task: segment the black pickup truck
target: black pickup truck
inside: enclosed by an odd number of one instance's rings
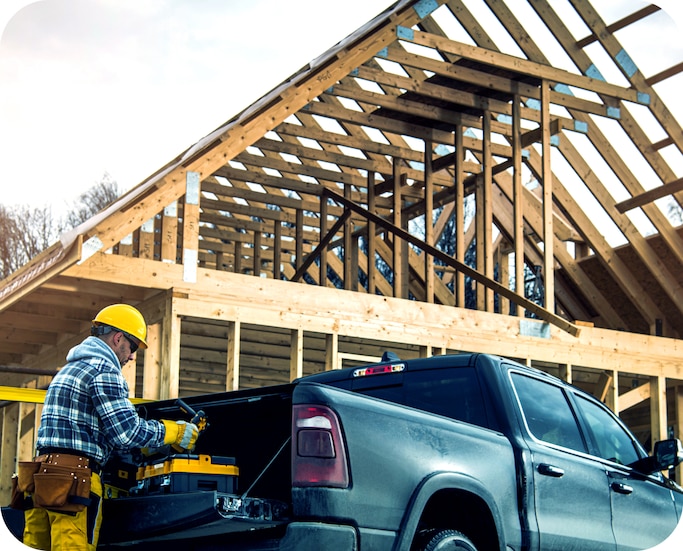
[[[594,397],[552,376],[501,357],[481,354],[463,354],[402,361],[390,355],[382,363],[310,375],[287,385],[185,398],[189,410],[201,410],[211,423],[199,439],[193,455],[156,458],[122,457],[110,463],[104,479],[122,490],[105,501],[101,548],[167,550],[170,543],[187,551],[231,549],[312,551],[331,550],[478,551],[567,550],[643,550],[662,542],[673,532],[682,514],[682,489],[660,473],[682,461],[683,453],[679,440],[658,442],[650,457],[617,417]],[[177,415],[177,404],[172,400],[141,405],[143,415],[157,419]],[[181,468],[182,462],[199,467]]]

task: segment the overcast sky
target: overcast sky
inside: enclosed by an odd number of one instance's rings
[[[0,44],[0,204],[51,203],[59,210],[109,173],[123,190],[130,189],[216,127],[225,122],[390,5],[390,0],[344,0],[339,2],[314,0],[144,0],[46,0],[34,3],[18,0],[0,0],[0,26],[4,29]]]
[[[57,213],[65,211],[78,195],[109,174],[125,192],[210,132],[390,5],[392,0],[79,0],[45,0],[33,3],[23,0],[0,0],[0,148],[0,204],[52,204]],[[662,4],[672,16],[682,10],[678,0],[668,0]],[[608,0],[613,4],[634,4],[634,0]]]

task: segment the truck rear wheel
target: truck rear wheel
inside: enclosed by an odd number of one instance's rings
[[[478,551],[470,539],[459,531],[448,529],[433,531],[429,537],[423,551]]]

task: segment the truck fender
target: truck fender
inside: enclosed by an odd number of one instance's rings
[[[465,474],[445,471],[433,473],[421,481],[413,493],[402,521],[399,536],[394,547],[394,551],[409,551],[421,517],[429,500],[438,492],[442,490],[455,490],[468,492],[482,499],[490,511],[495,524],[499,550],[505,551],[506,549],[502,518],[493,495],[476,479]]]

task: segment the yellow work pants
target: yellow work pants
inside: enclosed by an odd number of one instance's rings
[[[59,512],[41,508],[33,508],[25,511],[25,527],[23,535],[23,543],[27,546],[45,551],[95,551],[97,544],[101,522],[101,516],[102,484],[99,475],[92,473],[91,478],[91,504],[82,511],[77,513]]]

